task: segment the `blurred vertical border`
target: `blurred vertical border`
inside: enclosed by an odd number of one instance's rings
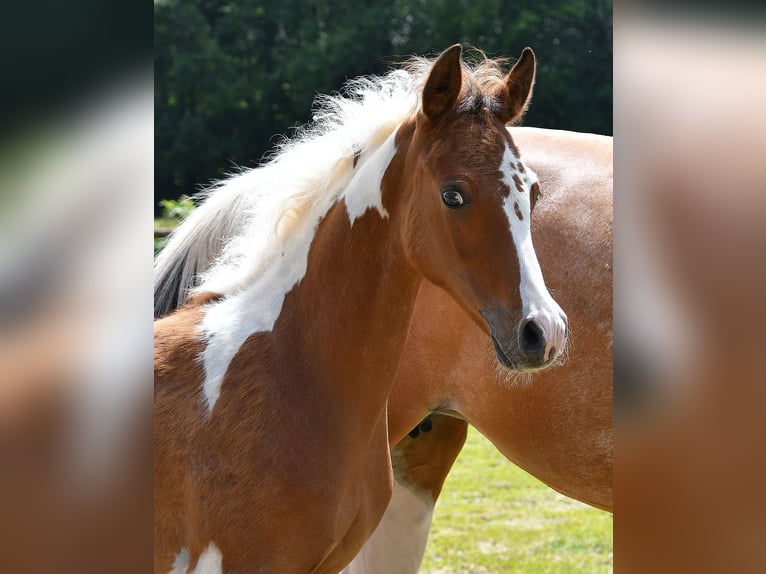
[[[153,5],[146,0],[103,2],[85,0],[26,2],[12,0],[4,5],[0,26],[2,81],[0,113],[0,540],[0,572],[146,572],[151,570],[152,537],[151,457],[152,353],[152,247],[153,135],[152,72]]]
[[[621,573],[766,572],[766,446],[766,377],[763,356],[766,340],[766,92],[766,39],[763,10],[754,3],[619,4],[614,17],[615,124],[615,424],[616,438],[615,489],[615,571]]]

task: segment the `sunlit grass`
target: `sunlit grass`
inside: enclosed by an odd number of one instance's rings
[[[467,443],[448,478],[437,506],[433,526],[421,572],[433,574],[474,573],[590,573],[604,574],[612,571],[612,515],[568,498],[554,491],[508,461],[477,431],[470,429]]]

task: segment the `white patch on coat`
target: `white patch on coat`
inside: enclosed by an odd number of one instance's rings
[[[503,175],[501,181],[509,188],[510,192],[504,201],[503,207],[508,219],[518,258],[520,273],[520,291],[522,302],[524,319],[533,320],[542,329],[546,344],[544,357],[548,358],[551,347],[556,346],[556,357],[562,352],[566,337],[565,313],[550,295],[545,284],[540,266],[533,246],[531,234],[531,212],[530,187],[538,181],[536,174],[526,166],[524,173],[517,171],[516,166],[521,163],[506,142],[504,154],[499,169]],[[520,179],[525,190],[523,193],[518,190],[513,179],[514,175]],[[514,204],[518,205],[522,220],[516,215]]]
[[[193,571],[188,572],[189,558],[188,550],[184,548],[177,554],[172,568],[168,574],[222,574],[222,553],[212,541],[200,556]]]
[[[307,270],[309,251],[319,223],[340,197],[324,195],[313,205],[309,215],[293,220],[290,235],[279,254],[256,275],[252,277],[249,285],[207,307],[200,326],[200,334],[207,342],[202,358],[205,374],[203,386],[203,398],[209,414],[219,398],[222,383],[231,362],[244,342],[255,333],[271,331],[281,312],[286,295],[301,281]],[[387,217],[381,198],[381,181],[386,168],[395,153],[395,130],[385,142],[355,173],[344,194],[350,222],[369,209],[377,209],[382,217]]]
[[[212,541],[200,556],[195,568],[191,574],[222,574],[222,555],[220,551]]]
[[[381,148],[367,161],[361,164],[356,175],[352,180],[344,195],[345,205],[351,225],[369,209],[376,209],[383,218],[388,218],[388,213],[382,203],[382,178],[396,151],[395,139],[396,129]]]
[[[172,567],[168,574],[185,574],[188,566],[189,558],[188,551],[186,548],[182,548],[176,556]]]
[[[434,507],[429,493],[425,491],[413,492],[417,487],[405,486],[395,481],[391,500],[379,525],[354,560],[340,574],[417,574],[424,555],[432,520]]]

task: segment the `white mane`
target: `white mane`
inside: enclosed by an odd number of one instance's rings
[[[155,269],[156,281],[177,257],[174,247],[187,249],[186,259],[205,261],[209,250],[217,251],[214,236],[199,242],[200,226],[212,218],[219,219],[215,226],[218,236],[229,237],[212,267],[202,273],[200,285],[194,291],[208,291],[227,295],[242,288],[288,246],[291,230],[308,218],[315,217],[314,211],[341,198],[355,170],[356,160],[360,163],[382,144],[404,120],[416,110],[422,78],[398,69],[383,77],[369,77],[352,80],[345,86],[346,95],[320,96],[316,99],[313,123],[303,129],[292,139],[280,144],[276,152],[266,164],[231,177],[213,186],[207,193],[207,200],[180,227],[156,262]]]
[[[425,58],[412,58],[403,69],[394,71],[382,77],[368,77],[351,80],[346,84],[343,95],[318,96],[313,121],[293,138],[282,143],[266,164],[233,176],[213,186],[201,195],[206,199],[171,236],[166,246],[155,260],[155,317],[163,316],[184,303],[191,289],[227,295],[244,287],[272,261],[275,255],[286,251],[292,230],[317,217],[317,212],[343,196],[352,176],[418,106],[420,93],[433,61]],[[474,91],[487,91],[504,77],[497,61],[485,60],[472,67],[464,66],[464,87],[475,85]]]

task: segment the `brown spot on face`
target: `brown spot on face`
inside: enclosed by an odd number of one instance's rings
[[[525,173],[525,168],[523,164],[524,163],[519,162],[517,168],[520,173]]]
[[[358,162],[359,158],[361,154],[361,150],[359,149],[357,149],[354,154],[353,159],[353,167],[355,168]]]
[[[530,193],[531,205],[533,209],[540,195],[540,187],[538,182],[535,182],[530,189]]]
[[[524,188],[522,183],[517,173],[513,175],[513,180],[517,189],[520,193],[524,193]]]
[[[519,151],[514,142],[512,138],[508,133],[507,130],[503,130],[506,136],[506,142],[508,146],[512,153],[514,162],[519,159],[520,155]]]
[[[523,221],[523,216],[521,212],[520,208],[517,202],[514,202],[514,210],[516,214],[516,215],[520,221]]]

